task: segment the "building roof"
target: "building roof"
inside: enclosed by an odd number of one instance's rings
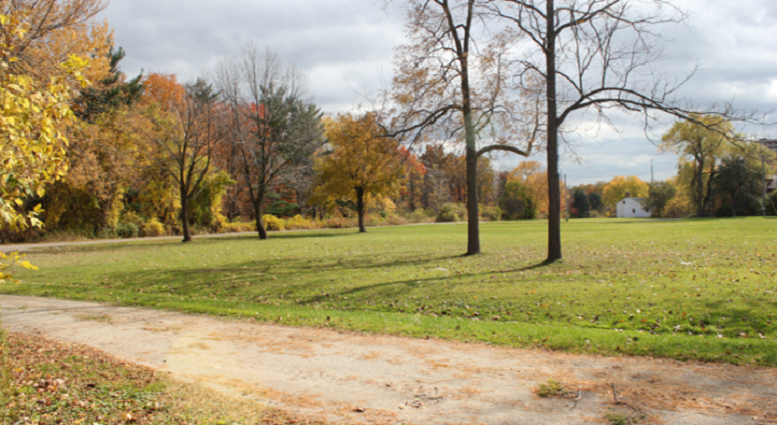
[[[776,152],[777,152],[777,139],[759,139],[758,142],[759,143],[768,148]]]

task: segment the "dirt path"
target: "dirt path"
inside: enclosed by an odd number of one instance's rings
[[[300,413],[337,422],[368,423],[397,423],[578,424],[605,423],[606,413],[631,414],[630,407],[614,405],[610,384],[614,383],[622,400],[649,414],[652,423],[681,424],[777,424],[777,370],[686,363],[638,358],[607,358],[525,350],[510,350],[481,345],[353,334],[319,329],[299,329],[167,312],[40,298],[0,296],[2,325],[11,330],[43,335],[50,338],[90,345],[121,358],[172,373],[174,377],[201,382],[226,392]],[[538,398],[533,389],[551,376],[569,388],[581,387],[582,397],[573,409],[573,402],[563,398]]]

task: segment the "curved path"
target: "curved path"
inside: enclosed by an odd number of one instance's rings
[[[196,381],[240,397],[247,397],[303,415],[335,422],[447,424],[460,423],[515,424],[602,424],[608,413],[631,415],[631,407],[614,404],[611,384],[615,384],[620,400],[650,415],[651,423],[682,424],[777,424],[777,370],[639,358],[611,358],[565,354],[538,350],[513,350],[480,345],[347,333],[323,329],[294,328],[159,311],[50,299],[0,295],[2,325],[10,330],[43,335],[53,339],[90,345],[120,358],[171,373],[176,378]],[[581,398],[577,403],[562,397],[539,398],[533,388],[552,377]]]

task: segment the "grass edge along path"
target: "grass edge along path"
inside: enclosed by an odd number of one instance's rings
[[[74,296],[66,299],[73,300],[103,302],[110,305],[146,308],[192,314],[198,314],[284,326],[320,328],[413,338],[433,338],[466,343],[482,343],[514,349],[546,349],[569,353],[614,356],[620,355],[658,357],[687,361],[722,362],[733,364],[777,367],[777,342],[765,339],[722,339],[710,336],[658,335],[628,330],[618,331],[558,325],[479,321],[444,317],[434,318],[419,314],[380,313],[353,311],[325,311],[302,307],[277,307],[260,304],[237,308],[231,303],[221,301],[199,302],[196,306],[185,302],[149,300],[119,303],[112,302],[109,298],[101,299]]]

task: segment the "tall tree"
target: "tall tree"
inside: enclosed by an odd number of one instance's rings
[[[730,141],[737,137],[730,122],[720,117],[712,115],[699,116],[694,115],[691,120],[678,121],[663,135],[661,149],[678,154],[681,158],[691,161],[693,171],[692,188],[692,199],[695,205],[697,217],[705,217],[705,208],[712,196],[712,184],[714,176],[718,169],[717,162],[720,156],[731,147]]]
[[[204,181],[210,170],[212,155],[215,147],[220,141],[222,134],[219,128],[216,107],[217,96],[212,87],[203,80],[199,79],[194,83],[183,87],[175,84],[175,76],[169,76],[172,98],[161,104],[157,103],[157,110],[152,112],[156,131],[155,141],[158,147],[159,155],[155,167],[175,181],[179,191],[181,207],[181,218],[183,234],[183,242],[188,242],[192,239],[189,221],[189,207],[202,190]]]
[[[218,84],[225,102],[230,110],[230,143],[234,144],[243,180],[253,207],[259,238],[267,240],[267,233],[263,223],[263,210],[266,197],[282,177],[308,164],[305,160],[323,145],[322,114],[315,104],[305,96],[305,78],[295,68],[284,63],[270,50],[261,55],[253,45],[246,45],[239,59],[224,62],[216,71]]]
[[[333,151],[324,157],[318,170],[319,185],[316,189],[319,198],[349,198],[355,202],[358,215],[359,232],[366,232],[364,219],[367,199],[375,199],[382,196],[391,197],[397,196],[405,180],[404,176],[407,168],[396,140],[381,136],[383,132],[382,128],[378,123],[376,114],[368,113],[357,117],[350,114],[343,114],[328,122],[326,128],[326,138]]]
[[[514,39],[509,32],[490,33],[482,7],[482,2],[477,0],[409,0],[405,2],[410,42],[398,49],[396,61],[399,70],[393,82],[392,99],[399,109],[393,134],[407,136],[413,141],[423,139],[464,140],[465,154],[466,197],[468,218],[468,234],[467,255],[480,254],[478,199],[478,158],[488,152],[499,150],[526,156],[530,153],[533,141],[518,130],[520,103],[511,97],[507,53],[514,45]],[[479,148],[478,139],[489,144]],[[526,146],[525,150],[519,149],[516,145]]]
[[[43,196],[46,184],[57,180],[66,174],[67,168],[66,150],[68,142],[64,132],[65,127],[75,120],[69,105],[71,91],[66,79],[74,75],[79,82],[86,83],[80,72],[88,63],[75,56],[60,64],[58,74],[50,75],[48,81],[42,82],[27,73],[28,67],[19,65],[19,59],[16,55],[28,41],[29,25],[25,20],[26,16],[13,10],[0,12],[0,101],[0,203],[0,230],[16,230],[41,224],[37,216],[38,210],[28,211],[23,208],[27,197]]]
[[[525,48],[517,60],[523,70],[516,75],[521,87],[534,88],[538,80],[544,83],[545,114],[542,118],[547,141],[548,184],[549,194],[548,261],[554,261],[562,258],[560,229],[561,207],[559,164],[559,147],[563,137],[563,131],[571,115],[578,111],[593,109],[604,122],[610,123],[609,110],[643,113],[647,124],[656,111],[684,118],[690,117],[690,111],[682,108],[674,95],[681,84],[687,81],[660,74],[655,64],[663,58],[660,44],[663,40],[660,26],[680,22],[685,15],[667,0],[486,0],[489,8],[493,14],[509,23],[528,40],[532,48]]]
[[[642,207],[648,211],[650,211],[653,217],[661,217],[666,206],[676,195],[676,189],[674,185],[667,181],[656,181],[658,182],[649,183],[649,192],[648,197],[641,202]]]

